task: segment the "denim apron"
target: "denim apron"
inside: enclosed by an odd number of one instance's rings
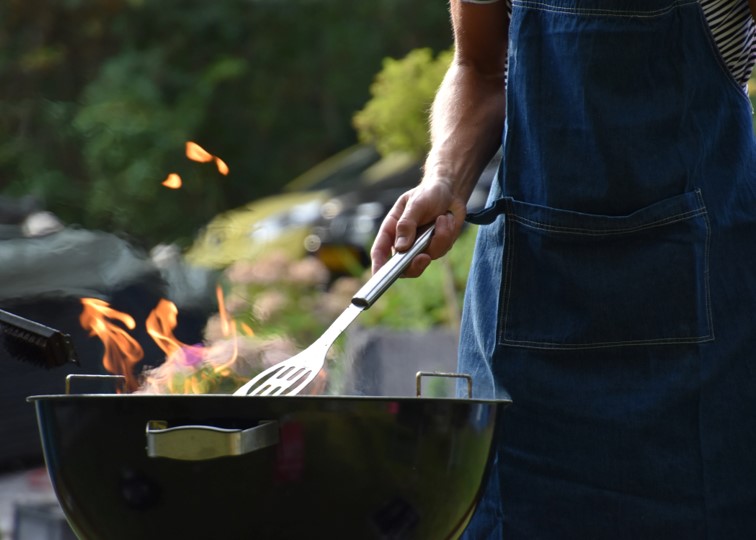
[[[463,537],[468,540],[509,539],[756,539],[756,157],[749,99],[725,66],[713,42],[699,4],[694,0],[514,0],[510,29],[509,70],[502,165],[485,211],[469,219],[481,225],[467,290],[460,344],[460,370],[474,376],[474,393],[479,397],[510,397],[513,401],[499,425],[495,463],[483,498]]]

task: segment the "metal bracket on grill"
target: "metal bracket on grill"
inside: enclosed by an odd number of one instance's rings
[[[164,458],[189,461],[199,461],[223,457],[242,456],[279,443],[279,423],[274,420],[261,421],[259,425],[244,430],[238,429],[228,429],[204,425],[186,425],[169,428],[165,421],[151,420],[146,425],[147,447],[147,455],[152,458]]]
[[[108,380],[116,383],[116,387],[121,391],[123,391],[125,387],[126,377],[122,375],[108,375],[86,374],[70,374],[66,376],[65,385],[65,394],[70,396],[72,382],[77,381],[81,382],[86,381],[101,380]]]
[[[467,380],[467,386],[468,398],[472,398],[472,377],[467,374],[444,372],[430,372],[420,371],[416,373],[416,397],[422,397],[422,377],[436,377],[459,378]]]

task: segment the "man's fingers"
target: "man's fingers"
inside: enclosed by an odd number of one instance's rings
[[[416,256],[410,264],[405,270],[403,277],[411,278],[415,278],[420,276],[430,264],[432,260],[430,256],[426,253],[421,253]]]
[[[397,222],[401,217],[404,211],[406,203],[406,194],[399,198],[384,219],[380,227],[372,246],[371,251],[372,269],[373,273],[383,266],[390,257],[392,255],[396,240],[397,228]]]
[[[415,258],[404,272],[404,277],[419,277],[434,258],[440,258],[448,252],[459,235],[464,219],[466,209],[464,203],[451,197],[437,186],[430,190],[419,187],[406,193],[399,198],[382,223],[371,250],[372,269],[374,273],[385,264],[392,255],[394,249],[398,252],[404,252],[410,248],[416,240],[419,228],[435,221],[436,230],[426,251]]]
[[[457,236],[455,229],[455,219],[451,212],[438,217],[435,222],[436,226],[432,240],[426,252],[434,259],[440,258],[448,252]]]

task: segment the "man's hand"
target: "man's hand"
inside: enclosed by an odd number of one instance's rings
[[[435,222],[436,230],[427,250],[415,258],[404,273],[404,277],[418,277],[433,260],[442,257],[452,246],[460,234],[464,221],[466,210],[465,203],[452,195],[449,183],[441,181],[426,182],[403,194],[394,205],[382,223],[371,251],[373,273],[377,271],[390,257],[393,251],[404,252],[412,246],[416,238],[418,229],[425,225]]]

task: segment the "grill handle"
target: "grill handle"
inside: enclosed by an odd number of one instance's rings
[[[469,400],[473,395],[472,383],[473,385],[472,377],[468,374],[444,372],[438,372],[418,371],[416,374],[416,397],[422,397],[422,377],[439,377],[463,379],[466,381],[466,386]]]
[[[242,456],[279,443],[279,425],[277,421],[261,421],[259,425],[245,430],[231,429],[200,425],[188,425],[169,428],[164,420],[150,420],[146,425],[147,451],[148,457],[190,461],[200,461],[225,457]]]

